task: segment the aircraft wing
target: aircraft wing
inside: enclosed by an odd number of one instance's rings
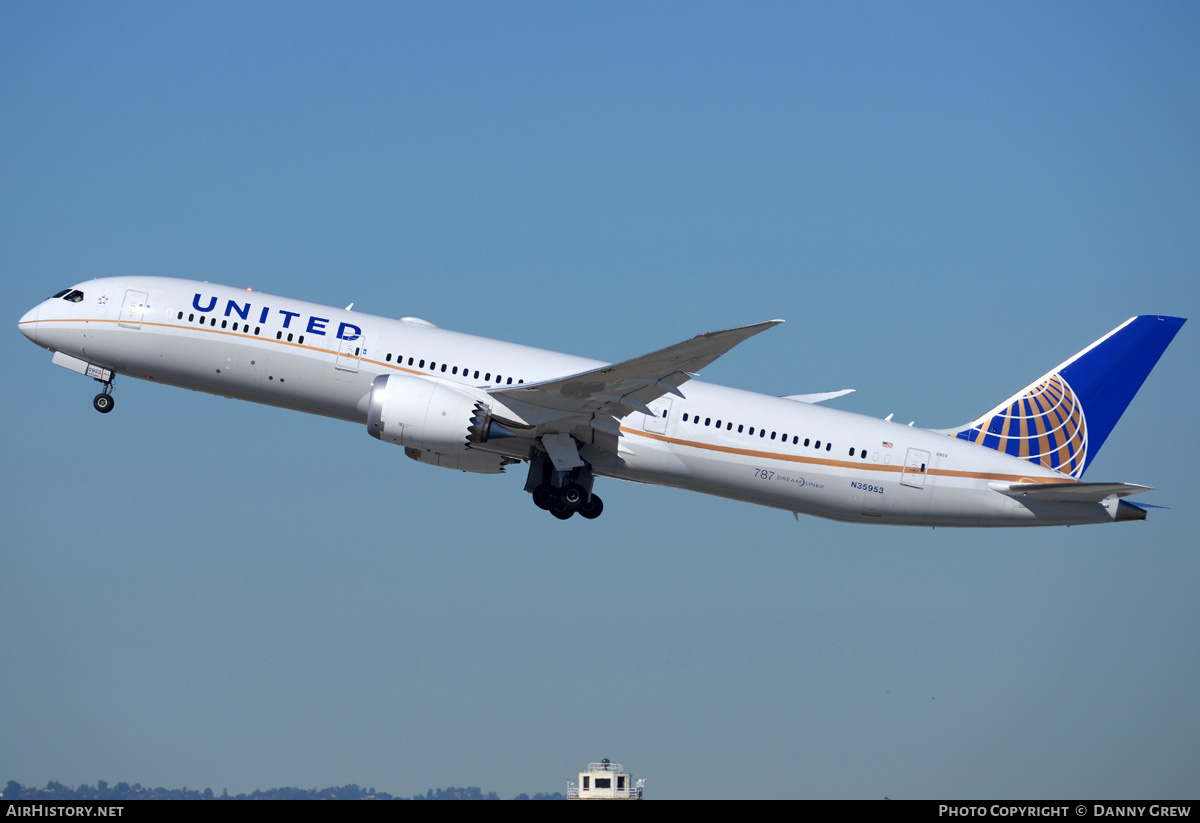
[[[556,379],[489,390],[490,394],[521,415],[530,424],[539,425],[563,418],[585,415],[602,415],[620,419],[634,412],[652,413],[647,404],[668,393],[683,397],[680,387],[697,372],[743,341],[784,321],[772,320],[756,324],[703,334],[641,357]]]
[[[784,399],[812,404],[815,404],[846,395],[855,391],[854,389],[842,389],[844,390],[804,394],[788,395],[781,397]]]
[[[1098,503],[1114,496],[1118,498],[1151,490],[1152,487],[1137,484],[1092,482],[1064,482],[1060,483],[1021,483],[1013,484],[995,483],[989,484],[993,490],[1014,497],[1070,502],[1089,502]]]

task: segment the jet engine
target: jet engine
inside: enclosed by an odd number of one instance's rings
[[[481,444],[490,440],[516,436],[514,432],[491,417],[489,399],[485,393],[473,392],[470,388],[440,380],[408,375],[380,375],[374,379],[369,400],[367,425],[369,433],[377,439],[425,452],[435,452],[443,456],[464,453],[474,444]],[[440,465],[446,465],[430,459],[414,458]],[[476,461],[459,461],[472,466]]]

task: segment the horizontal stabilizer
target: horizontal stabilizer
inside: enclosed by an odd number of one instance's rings
[[[1009,484],[994,482],[989,484],[990,488],[1000,493],[1015,497],[1065,502],[1098,503],[1113,497],[1119,498],[1151,490],[1148,486],[1126,483],[1106,483],[1074,482],[1052,483],[1023,483]]]

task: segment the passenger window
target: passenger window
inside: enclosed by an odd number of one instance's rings
[[[738,433],[743,433],[743,424],[739,424],[737,429]]]
[[[704,425],[707,427],[709,427],[711,423],[711,418],[706,417]]]
[[[683,422],[687,422],[689,418],[689,416],[687,412],[683,413],[682,418]]]
[[[827,443],[825,449],[827,452],[831,450],[831,443]]]

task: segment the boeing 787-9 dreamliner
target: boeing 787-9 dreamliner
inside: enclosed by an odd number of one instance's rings
[[[151,277],[93,279],[60,291],[23,315],[18,327],[29,340],[53,352],[53,362],[99,381],[103,389],[93,400],[96,411],[111,412],[116,374],[351,421],[381,441],[398,445],[415,461],[458,471],[493,473],[527,462],[526,490],[536,505],[560,519],[598,517],[604,508],[593,481],[605,477],[676,487],[803,514],[851,522],[922,526],[1045,526],[1144,520],[1147,510],[1123,499],[1149,487],[1121,482],[1084,482],[1082,477],[1132,399],[1185,320],[1166,316],[1135,316],[968,424],[934,431],[833,409],[820,403],[846,392],[777,397],[701,382],[694,375],[731,348],[783,321],[775,320],[700,335],[625,362],[607,363],[446,330],[414,317],[391,319],[202,282]]]

